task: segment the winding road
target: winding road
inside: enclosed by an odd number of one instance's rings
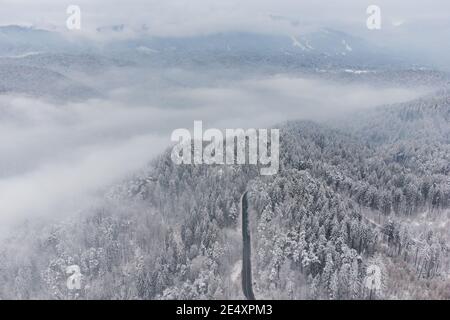
[[[242,289],[245,297],[249,300],[255,300],[255,296],[253,290],[252,272],[251,259],[251,238],[249,225],[248,194],[246,190],[241,197],[241,207],[242,229],[243,248],[242,267]],[[385,232],[383,226],[382,226],[371,219],[362,215],[363,220],[364,220],[376,230],[382,234]],[[412,240],[415,245],[422,244],[422,242],[418,240],[413,238]]]
[[[248,204],[247,191],[241,196],[241,206],[242,228],[243,248],[242,271],[242,287],[244,295],[248,300],[256,300],[253,292],[252,283],[251,255],[251,241],[249,225],[248,210]]]

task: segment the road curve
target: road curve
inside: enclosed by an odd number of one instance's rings
[[[242,271],[242,287],[244,295],[248,300],[256,300],[253,292],[252,283],[251,257],[251,242],[249,225],[248,212],[248,204],[247,191],[241,196],[241,206],[242,228],[243,248]]]

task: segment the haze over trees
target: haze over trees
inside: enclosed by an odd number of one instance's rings
[[[448,231],[433,227],[411,228],[406,220],[425,213],[431,221],[446,221],[450,197],[449,171],[449,103],[447,91],[435,95],[400,105],[382,107],[361,115],[354,115],[345,123],[315,123],[307,121],[289,122],[281,126],[281,167],[279,175],[262,177],[255,166],[175,165],[170,159],[170,149],[151,163],[145,171],[111,189],[105,202],[64,222],[48,225],[33,222],[20,226],[9,240],[3,243],[0,250],[0,294],[2,298],[164,299],[243,298],[238,282],[232,282],[233,267],[240,259],[239,200],[244,190],[248,190],[251,206],[255,294],[257,298],[314,299],[347,299],[370,298],[449,298],[448,267]],[[367,266],[378,264],[383,269],[383,289],[371,294],[364,285]],[[84,286],[76,292],[67,290],[65,268],[73,264],[80,265]]]
[[[189,38],[154,38],[142,34],[131,40],[108,41],[101,50],[91,44],[79,47],[49,32],[19,27],[0,27],[4,46],[0,46],[0,84],[1,124],[7,129],[13,126],[16,143],[0,146],[5,151],[0,164],[0,191],[15,188],[18,201],[32,189],[47,190],[47,198],[82,199],[70,186],[83,180],[82,189],[102,178],[109,182],[122,168],[139,166],[142,148],[158,148],[131,138],[147,134],[147,120],[154,117],[151,134],[165,135],[168,124],[175,126],[192,117],[218,118],[215,123],[234,121],[268,123],[280,129],[280,171],[274,176],[261,176],[257,165],[176,165],[171,161],[170,148],[156,156],[149,164],[118,183],[99,184],[91,201],[75,214],[57,206],[57,214],[42,217],[29,214],[4,234],[0,242],[0,299],[243,299],[240,277],[242,253],[240,198],[246,190],[248,194],[252,245],[253,288],[256,299],[450,299],[450,97],[447,73],[401,63],[386,54],[378,59],[372,47],[359,39],[329,29],[296,38],[245,33],[231,33]],[[96,160],[99,154],[93,151],[124,141],[133,144],[128,148],[109,149],[92,168],[82,161],[81,169],[58,180],[52,170],[49,180],[39,180],[41,171],[24,181],[38,181],[23,189],[7,182],[31,168],[58,168],[83,158],[77,152]],[[369,108],[370,99],[356,99],[361,108],[344,108],[356,98],[349,92],[357,89],[361,96],[389,95],[389,100],[402,101],[414,91],[422,97],[409,101]],[[67,286],[67,266],[80,266],[82,289],[70,290]],[[302,107],[331,116],[277,123],[273,119],[293,118]],[[374,291],[366,283],[373,265],[380,271],[380,288]],[[35,203],[50,208],[45,199],[23,199],[24,208],[32,212]],[[42,43],[25,40],[43,36],[49,52],[42,52]],[[25,97],[39,101],[30,111],[22,101]],[[29,141],[30,153],[15,149]],[[64,101],[55,108],[40,101]],[[313,92],[299,102],[301,89]],[[0,203],[0,214],[9,210],[9,204]],[[119,99],[126,108],[107,105]],[[315,44],[304,50],[297,42]],[[40,137],[48,138],[43,145],[37,143]],[[15,103],[11,108],[6,95]],[[52,120],[40,127],[41,120]]]

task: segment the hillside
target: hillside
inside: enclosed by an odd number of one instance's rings
[[[437,217],[446,215],[450,204],[450,194],[448,96],[446,91],[404,104],[381,107],[367,113],[347,117],[347,122],[317,124],[307,121],[289,122],[281,126],[281,168],[279,174],[271,177],[260,177],[257,168],[250,166],[177,166],[173,164],[168,150],[136,176],[112,188],[102,202],[66,221],[52,224],[33,222],[18,227],[14,235],[0,246],[0,298],[39,298],[156,299],[243,298],[240,283],[233,275],[234,266],[239,263],[241,246],[239,218],[239,200],[245,190],[249,191],[253,256],[254,290],[257,298],[334,299],[375,298],[428,298],[449,299],[449,276],[448,238],[428,227],[413,229],[403,222],[405,218],[417,217],[425,212]],[[75,293],[67,290],[65,268],[71,264],[78,264],[87,286]],[[367,267],[376,264],[383,272],[383,291],[373,294],[364,286]],[[366,217],[382,217],[383,233],[373,228]]]

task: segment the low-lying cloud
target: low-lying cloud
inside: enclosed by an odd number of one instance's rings
[[[32,216],[53,215],[65,215],[80,209],[102,190],[126,177],[144,166],[154,157],[170,145],[170,134],[175,128],[192,128],[194,120],[203,120],[205,127],[226,128],[267,128],[285,120],[300,119],[318,119],[376,105],[409,100],[419,96],[424,91],[400,88],[376,88],[366,85],[339,84],[329,81],[282,75],[233,81],[229,80],[194,82],[196,75],[185,71],[179,71],[185,83],[191,85],[163,83],[159,80],[164,77],[142,75],[141,81],[135,82],[124,79],[122,83],[109,86],[106,99],[56,105],[46,101],[17,96],[0,96],[1,113],[0,118],[0,224]]]

